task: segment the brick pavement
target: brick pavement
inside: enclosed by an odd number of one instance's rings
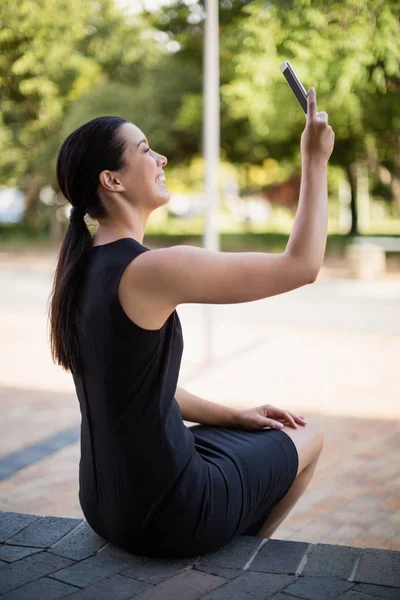
[[[339,417],[318,415],[318,419],[325,430],[325,446],[315,474],[310,486],[288,517],[273,536],[281,539],[338,544],[350,544],[357,547],[369,546],[400,551],[400,484],[398,440],[400,436],[400,424],[392,421],[374,421],[372,434],[366,443],[371,427],[371,420],[349,419],[345,421]],[[78,500],[78,482],[79,444],[72,444],[17,472],[0,483],[0,510],[30,512],[42,515],[51,514],[56,516],[83,517]]]
[[[227,337],[229,348],[222,347],[214,368],[199,369],[198,350],[202,340],[196,328],[202,328],[191,307],[181,307],[185,324],[186,355],[183,366],[183,385],[211,400],[237,404],[243,403],[251,383],[251,397],[246,401],[255,405],[263,401],[286,405],[320,421],[325,432],[325,447],[312,483],[295,508],[276,533],[277,538],[302,542],[325,543],[400,550],[400,439],[397,356],[400,347],[399,324],[392,321],[385,325],[385,335],[357,331],[363,320],[344,304],[336,308],[341,322],[337,330],[324,326],[319,329],[280,325],[273,312],[267,323],[261,322],[263,305],[257,303],[243,315],[255,314],[255,322],[244,320],[235,331],[235,340]],[[45,334],[44,295],[37,285],[26,289],[14,274],[9,285],[20,286],[7,304],[2,296],[1,327],[7,341],[1,359],[0,402],[5,416],[0,423],[0,449],[4,455],[24,448],[79,423],[79,411],[70,376],[51,364]],[[0,483],[0,510],[82,518],[77,496],[79,444],[71,444],[22,469]],[[378,332],[396,302],[396,288],[385,288],[394,299],[381,306],[377,300],[371,323],[364,324]],[[310,295],[282,296],[284,317],[299,318],[291,313],[295,304],[290,298],[299,298],[303,316],[309,298],[318,297],[325,288],[314,286]],[[310,305],[310,315],[321,313],[320,321],[330,317],[325,295],[315,307]],[[380,294],[379,288],[357,287],[361,303],[365,288],[369,294]],[[220,324],[218,343],[231,326],[229,320]],[[41,273],[47,286],[47,266],[31,262]],[[353,316],[359,318],[356,329],[342,331],[339,327],[351,327]],[[29,303],[24,304],[22,291],[29,295]],[[341,289],[341,295],[349,293],[350,288]],[[234,315],[235,306],[225,313]],[[267,310],[274,307],[272,298]],[[389,333],[393,322],[394,336]]]
[[[152,559],[131,554],[108,543],[93,532],[84,520],[48,517],[8,512],[0,514],[0,597],[5,600],[53,600],[67,597],[75,600],[127,600],[135,598],[142,600],[287,600],[294,598],[310,600],[395,600],[400,599],[400,552],[355,547],[261,539],[255,537],[237,536],[229,544],[209,554],[177,559]]]

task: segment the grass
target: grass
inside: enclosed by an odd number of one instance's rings
[[[246,233],[238,234],[222,233],[220,236],[220,250],[227,252],[284,252],[290,235],[286,233],[263,233]],[[202,246],[204,238],[200,235],[188,234],[175,235],[157,234],[150,234],[145,236],[144,244],[151,248],[158,248],[176,245],[187,245]],[[344,255],[346,247],[353,242],[353,238],[346,234],[329,234],[327,241],[326,255],[339,256]]]
[[[240,224],[235,231],[224,231],[220,233],[220,250],[227,252],[281,252],[285,250],[291,229],[284,226],[281,231],[258,231]],[[203,246],[202,224],[196,223],[196,227],[191,227],[189,220],[178,219],[176,224],[170,219],[163,230],[154,231],[151,227],[144,240],[144,244],[151,248],[157,248],[178,245],[186,245]],[[29,247],[39,250],[44,250],[53,248],[58,245],[43,233],[30,233],[20,225],[12,225],[8,226],[0,225],[0,251],[24,251]],[[335,232],[333,227],[333,232],[328,235],[326,255],[343,255],[347,246],[352,242],[352,237],[347,234]],[[372,231],[363,237],[375,236],[390,237],[396,232],[396,237],[400,237],[400,228],[374,227]]]

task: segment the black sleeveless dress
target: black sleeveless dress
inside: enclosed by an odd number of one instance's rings
[[[236,534],[256,535],[272,508],[285,496],[296,476],[298,463],[296,447],[289,436],[278,430],[247,432],[243,430],[199,425],[189,428],[184,425],[178,403],[175,398],[183,346],[181,326],[177,312],[173,312],[160,330],[145,330],[131,321],[122,308],[118,296],[118,284],[127,265],[141,253],[149,250],[133,239],[125,238],[91,249],[80,296],[79,336],[80,370],[73,374],[81,411],[81,455],[79,473],[79,498],[82,510],[90,526],[105,539],[135,554],[166,558],[192,556],[209,552],[223,546]]]

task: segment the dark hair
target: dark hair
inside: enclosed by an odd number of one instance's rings
[[[92,240],[91,234],[84,219],[86,213],[94,219],[104,217],[106,212],[97,192],[100,174],[104,169],[119,170],[124,166],[123,153],[127,144],[118,133],[120,127],[128,121],[118,117],[100,117],[87,122],[69,135],[62,144],[57,157],[57,180],[61,191],[65,197],[73,206],[70,223],[66,232],[59,252],[50,301],[49,313],[51,354],[54,362],[73,373],[79,371],[78,327],[79,293]]]

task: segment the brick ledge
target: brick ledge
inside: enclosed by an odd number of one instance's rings
[[[95,534],[84,520],[6,512],[0,512],[0,598],[53,600],[67,597],[73,600],[129,600],[134,597],[143,600],[224,600],[240,598],[287,600],[298,598],[313,600],[400,600],[400,552],[387,550],[264,539],[238,535],[232,542],[215,552],[191,558],[172,560],[144,558],[126,552],[114,546]]]

